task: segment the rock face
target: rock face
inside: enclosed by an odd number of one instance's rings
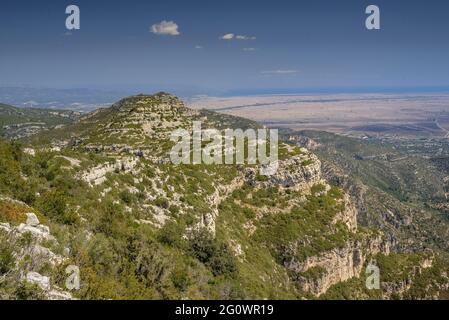
[[[318,296],[324,293],[333,285],[360,275],[364,265],[369,257],[378,253],[389,254],[390,250],[390,244],[384,240],[381,234],[365,234],[358,232],[357,216],[358,212],[356,208],[348,194],[343,194],[340,201],[342,210],[337,212],[327,227],[329,235],[333,234],[338,225],[344,225],[347,229],[350,240],[346,240],[343,244],[335,244],[335,248],[309,256],[303,260],[293,259],[301,252],[308,241],[304,240],[297,243],[292,243],[286,247],[285,257],[291,257],[284,261],[284,266],[292,275],[293,280],[303,292]],[[326,195],[331,188],[322,173],[320,160],[313,154],[302,148],[302,154],[279,161],[278,171],[273,175],[259,182],[256,169],[246,169],[246,179],[248,183],[256,188],[278,187],[296,190],[305,195]],[[320,186],[317,192],[315,186]]]
[[[34,213],[27,213],[27,219],[26,224],[29,226],[35,227],[39,225],[40,223],[37,217]]]
[[[26,281],[30,283],[38,285],[41,289],[46,291],[49,290],[50,290],[50,281],[49,277],[43,276],[40,274],[36,272],[28,272],[26,276]]]
[[[59,290],[60,289],[55,289],[47,292],[47,296],[48,300],[74,300],[71,294],[67,292]]]
[[[106,174],[111,173],[116,171],[123,172],[130,172],[138,163],[138,158],[133,158],[126,157],[118,159],[115,163],[109,163],[97,166],[81,174],[80,178],[91,185],[98,185],[103,183],[106,179]]]
[[[377,237],[360,241],[348,242],[343,247],[324,252],[317,256],[308,257],[305,261],[301,262],[292,261],[286,264],[287,268],[296,273],[301,274],[313,268],[319,268],[320,272],[319,276],[311,278],[305,276],[299,275],[297,281],[303,290],[312,294],[318,296],[326,292],[334,284],[359,276],[369,255],[373,255],[378,253],[389,254],[390,250],[389,245],[383,241],[381,237]]]
[[[193,229],[202,228],[206,228],[210,233],[215,234],[215,221],[218,215],[218,205],[229,196],[232,192],[241,187],[245,182],[257,188],[279,187],[305,191],[306,193],[310,193],[310,189],[315,185],[320,183],[328,187],[326,182],[321,175],[321,163],[315,155],[303,149],[304,154],[298,155],[285,160],[278,160],[278,169],[273,175],[267,176],[267,181],[259,181],[258,176],[260,171],[258,167],[244,169],[241,176],[237,177],[228,185],[221,185],[216,190],[208,199],[211,207],[210,213],[203,215],[199,225]],[[341,219],[345,219],[344,223],[348,225],[351,229],[356,229],[356,210],[353,206],[349,206],[350,209],[349,214],[342,216]],[[346,198],[348,205],[350,204],[349,198]]]
[[[299,286],[304,291],[316,296],[323,294],[333,285],[347,280],[360,275],[368,257],[381,253],[387,255],[390,253],[390,243],[383,238],[382,234],[361,234],[355,238],[358,233],[357,216],[357,210],[350,200],[349,196],[345,194],[343,198],[344,204],[344,210],[336,214],[332,222],[332,226],[342,222],[348,229],[350,233],[354,236],[355,240],[348,240],[344,244],[314,256],[309,256],[303,261],[298,261],[294,259],[285,263],[285,267],[296,274],[296,279]],[[292,251],[299,251],[302,247],[293,247]]]
[[[39,224],[35,225],[35,226],[27,224],[20,224],[16,230],[19,234],[31,233],[33,236],[38,238],[42,240],[54,240],[54,237],[50,234],[50,230],[48,226],[43,225]]]
[[[343,198],[344,209],[335,215],[329,229],[330,230],[338,223],[345,225],[354,239],[348,240],[342,245],[338,245],[334,248],[306,258],[300,262],[294,258],[284,263],[285,267],[296,275],[295,278],[297,283],[302,290],[313,295],[318,296],[324,293],[333,285],[360,275],[363,267],[369,257],[376,254],[380,253],[388,255],[390,252],[390,243],[383,238],[382,234],[362,234],[358,235],[357,216],[357,211],[355,207],[351,202],[349,196],[345,194]],[[293,257],[302,250],[301,244],[296,244],[289,247],[287,250],[291,251],[289,256]]]
[[[267,176],[266,181],[259,181],[257,178],[258,170],[251,168],[246,169],[246,179],[249,184],[254,186],[261,187],[279,186],[285,188],[291,188],[297,190],[305,190],[309,189],[314,185],[321,182],[326,183],[321,174],[321,162],[314,154],[304,151],[304,154],[293,156],[285,160],[278,160],[278,169],[274,174]]]
[[[40,223],[37,217],[34,213],[26,213],[27,219],[25,224],[21,224],[16,228],[12,228],[7,224],[3,224],[3,229],[9,232],[13,231],[17,234],[22,235],[26,233],[31,233],[32,236],[40,240],[54,240],[54,237],[50,234],[50,230],[48,226],[40,224]]]
[[[406,298],[406,295],[411,288],[419,277],[424,273],[426,269],[432,268],[435,262],[436,258],[433,252],[429,250],[426,258],[422,259],[418,264],[413,266],[402,279],[398,280],[391,281],[382,281],[381,283],[382,295],[384,299],[391,299],[394,297],[402,299]],[[449,279],[444,271],[441,276],[444,280],[438,283],[434,282],[433,284],[437,289],[434,293],[440,291],[448,290],[449,286]],[[425,299],[438,299],[438,293],[435,297],[426,293]]]
[[[45,294],[46,298],[49,300],[73,300],[72,295],[68,292],[63,291],[59,288],[56,287],[52,288],[49,277],[40,274],[36,272],[30,272],[26,274],[25,280],[29,283],[37,285]]]
[[[27,219],[25,225],[23,223],[16,227],[8,223],[0,223],[0,230],[6,233],[10,242],[15,243],[19,242],[22,236],[26,234],[30,234],[31,238],[29,243],[23,246],[19,246],[17,250],[14,254],[16,261],[16,268],[26,266],[25,269],[16,270],[19,274],[18,278],[22,281],[37,285],[43,292],[47,299],[58,300],[65,300],[72,299],[72,295],[52,285],[50,277],[43,275],[37,271],[47,266],[55,267],[62,264],[65,259],[61,256],[56,254],[48,248],[43,245],[49,242],[55,243],[56,239],[51,235],[49,226],[41,224],[35,213],[30,212],[26,214]]]
[[[195,226],[192,230],[196,230],[204,228],[213,235],[215,236],[215,221],[219,214],[218,207],[222,201],[223,201],[234,191],[242,186],[244,182],[243,176],[239,176],[232,181],[229,185],[221,185],[217,187],[215,191],[212,195],[208,197],[208,202],[210,203],[211,209],[207,214],[203,215],[201,219],[199,224]]]
[[[307,149],[311,150],[315,150],[321,146],[321,145],[312,139],[309,138],[305,136],[295,135],[296,136],[291,136],[289,137],[289,141],[293,142]]]
[[[309,257],[302,261],[292,259],[284,263],[284,267],[294,274],[295,281],[302,291],[317,296],[323,294],[333,285],[351,278],[359,276],[368,257],[377,253],[390,254],[390,245],[379,235],[365,235],[359,240],[348,240],[342,245]],[[325,194],[331,189],[322,173],[320,160],[313,154],[302,148],[302,154],[279,161],[278,171],[273,175],[268,177],[266,181],[257,181],[257,171],[248,168],[246,176],[247,181],[252,185],[259,188],[275,186],[297,190],[305,194],[311,194],[314,186],[321,185],[323,190],[315,194]],[[338,224],[344,224],[352,236],[358,234],[357,216],[358,212],[349,195],[344,194],[342,200],[343,209],[334,216],[332,222],[328,227],[330,232]],[[288,256],[294,256],[302,250],[302,244],[298,243],[290,246],[287,250],[293,251]]]
[[[309,153],[305,155],[296,156],[280,162],[277,173],[269,177],[269,183],[282,186],[283,187],[293,187],[299,189],[305,189],[321,181],[321,163],[315,155]]]
[[[341,222],[345,224],[351,232],[356,232],[358,224],[357,223],[357,210],[353,203],[351,202],[350,198],[346,193],[344,196],[344,204],[345,210],[342,211],[338,213],[337,214],[334,218],[333,223],[336,224],[337,222]]]

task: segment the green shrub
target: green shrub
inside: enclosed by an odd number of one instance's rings
[[[160,197],[161,198],[157,198],[154,202],[154,206],[155,205],[159,207],[164,209],[168,209],[169,207],[169,203],[167,199]]]
[[[181,247],[183,241],[182,236],[184,232],[184,228],[181,224],[177,222],[169,221],[160,229],[158,236],[158,240],[162,243],[170,246],[177,247]]]
[[[220,242],[215,238],[206,230],[203,230],[196,232],[190,241],[190,251],[193,256],[210,268],[214,275],[232,275],[237,269],[235,259],[227,244]]]
[[[312,164],[313,162],[313,160],[312,159],[308,159],[303,161],[302,161],[301,165],[303,166],[307,166]]]
[[[211,269],[214,275],[230,275],[234,274],[237,270],[235,259],[233,255],[228,246],[223,243],[217,244],[217,250],[210,259],[207,264]]]
[[[11,248],[6,240],[2,237],[0,237],[0,275],[6,274],[7,273],[13,269],[15,264],[15,261],[12,248]]]
[[[36,284],[32,284],[25,282],[21,282],[23,283],[18,284],[14,291],[14,297],[15,295],[18,300],[43,300],[45,297],[42,290]]]
[[[106,235],[116,237],[121,234],[126,233],[126,231],[129,226],[129,215],[124,214],[121,206],[112,202],[113,201],[109,200],[102,203],[98,209],[98,220],[96,224],[96,230],[105,234]]]
[[[170,277],[174,287],[183,292],[184,291],[191,285],[191,281],[188,273],[186,269],[181,267],[177,267],[171,274],[171,277]]]
[[[312,194],[320,193],[321,192],[325,191],[325,186],[323,184],[319,183],[320,184],[316,184],[312,186],[311,190]]]
[[[180,211],[179,207],[175,205],[171,205],[169,208],[170,213],[174,216],[176,217],[176,215],[177,217]]]
[[[35,206],[47,217],[61,223],[70,225],[78,223],[79,219],[78,215],[74,212],[68,209],[67,204],[67,197],[61,192],[57,190],[52,190],[45,193],[37,199]]]
[[[134,200],[134,196],[127,190],[124,190],[120,192],[119,196],[122,201],[126,204],[128,205],[132,204]]]
[[[170,262],[161,249],[160,246],[154,243],[149,243],[141,246],[135,260],[135,272],[136,276],[148,286],[152,287],[157,286],[163,286],[167,278],[167,274],[170,268]]]

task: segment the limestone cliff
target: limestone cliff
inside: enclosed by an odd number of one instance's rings
[[[367,260],[371,256],[380,253],[389,254],[389,245],[379,236],[376,237],[353,241],[349,241],[342,247],[323,252],[317,256],[312,256],[301,262],[293,261],[286,263],[286,267],[293,272],[297,274],[297,281],[301,289],[314,295],[318,296],[324,293],[333,285],[347,280],[360,275]],[[315,274],[310,273],[314,270]]]

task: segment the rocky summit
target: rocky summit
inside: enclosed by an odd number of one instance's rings
[[[408,298],[419,299],[447,297],[449,285],[447,256],[436,248],[416,251],[380,225],[368,223],[361,215],[359,206],[343,185],[331,179],[318,156],[305,147],[318,147],[311,140],[285,139],[279,143],[278,171],[270,176],[259,175],[259,165],[171,164],[169,154],[174,142],[169,139],[174,129],[192,130],[192,121],[201,121],[204,128],[261,129],[259,123],[203,110],[190,110],[176,97],[166,93],[128,97],[107,108],[89,113],[64,126],[49,129],[18,141],[0,140],[0,299],[318,299],[322,298],[373,299]],[[371,275],[368,266],[376,266],[380,272],[379,288],[371,288],[366,285]],[[67,270],[79,270],[79,288],[67,287]],[[381,217],[385,212],[369,212]]]

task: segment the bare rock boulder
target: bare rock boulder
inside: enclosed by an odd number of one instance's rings
[[[26,213],[27,217],[26,225],[27,224],[29,226],[37,226],[41,223],[40,222],[37,217],[34,213]]]

